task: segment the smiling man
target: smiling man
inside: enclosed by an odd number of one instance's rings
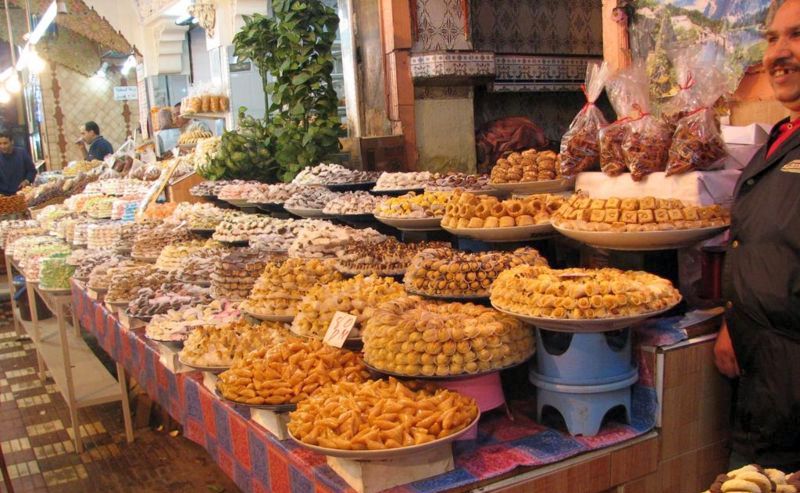
[[[800,0],[786,0],[768,21],[765,37],[767,45],[763,60],[775,97],[789,112],[789,117],[775,125],[768,143],[756,155],[743,172],[735,189],[730,238],[723,278],[723,290],[726,301],[725,324],[720,332],[715,348],[715,361],[720,372],[731,378],[738,378],[732,438],[731,466],[736,467],[753,462],[787,471],[800,470],[800,130]]]

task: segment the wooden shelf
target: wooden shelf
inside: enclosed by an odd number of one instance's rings
[[[75,404],[79,408],[110,402],[120,401],[121,397],[120,387],[117,381],[99,361],[83,339],[76,336],[69,330],[67,336],[71,361]],[[37,348],[60,392],[68,403],[67,378],[57,319],[50,318],[38,321],[39,337]],[[19,309],[14,314],[30,336],[34,335],[33,322],[21,320]]]

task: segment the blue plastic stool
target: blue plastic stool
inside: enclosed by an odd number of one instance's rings
[[[632,368],[631,357],[631,329],[592,333],[581,333],[561,332],[536,328],[536,372],[544,378],[560,384],[573,385],[598,385],[617,381],[629,374]]]
[[[537,418],[541,423],[543,412],[546,408],[550,408],[559,413],[564,420],[569,433],[573,435],[594,436],[599,432],[604,419],[609,411],[620,406],[624,407],[626,423],[630,421],[631,396],[631,387],[638,379],[638,371],[635,367],[625,375],[620,380],[600,385],[565,385],[543,376],[531,369],[529,376],[530,380],[537,388]]]

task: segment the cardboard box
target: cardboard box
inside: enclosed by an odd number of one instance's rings
[[[745,126],[738,126],[722,125],[721,127],[723,140],[729,144],[739,144],[762,145],[768,141],[771,125],[756,123]]]

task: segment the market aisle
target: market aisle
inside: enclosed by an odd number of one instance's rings
[[[118,402],[79,410],[86,449],[81,456],[75,455],[72,441],[68,407],[50,379],[44,386],[35,374],[35,355],[31,341],[18,342],[11,321],[8,303],[0,306],[0,440],[16,493],[142,492],[151,493],[238,493],[238,488],[213,462],[202,448],[182,437],[172,438],[167,433],[144,429],[136,430],[134,444],[125,443],[121,409]],[[0,492],[5,493],[4,487],[0,484]]]

